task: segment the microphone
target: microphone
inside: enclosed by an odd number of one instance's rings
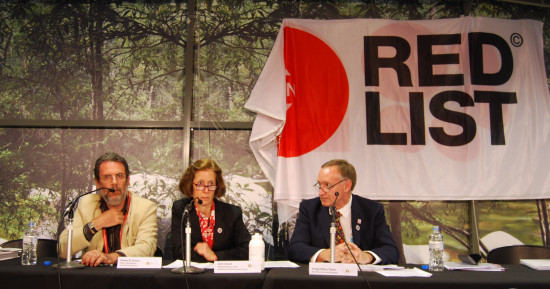
[[[335,205],[339,195],[339,192],[335,192],[335,196],[336,196],[335,200],[331,208],[332,212],[331,213],[332,218],[332,222],[336,223],[336,215],[337,211],[335,207]],[[344,233],[342,231],[337,228],[336,229],[336,234],[341,236],[340,237],[343,239],[345,239]]]
[[[333,203],[333,204],[330,208],[331,213],[333,220],[333,222],[335,217],[336,211],[335,205],[339,195],[339,192],[335,192],[335,195],[336,197]]]
[[[336,227],[336,210],[335,205],[339,195],[339,192],[335,192],[336,197],[334,201],[332,206],[329,208],[329,212],[331,216],[330,233],[330,263],[335,263],[335,255],[336,237],[337,231],[338,231]]]
[[[65,213],[64,211],[63,217],[64,217],[70,213],[72,213],[74,207],[77,201],[82,197],[89,194],[105,189],[109,190],[111,192],[115,192],[115,189],[110,188],[106,188],[102,187],[103,188],[98,188],[98,189],[87,192],[78,196],[70,202],[66,208]]]
[[[197,201],[200,206],[203,202],[202,200],[197,197],[196,198],[192,198],[191,200],[186,206],[184,210],[183,217],[191,211],[194,207],[193,205],[195,200],[197,200]]]

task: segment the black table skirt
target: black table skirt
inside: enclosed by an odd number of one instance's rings
[[[291,269],[285,268],[270,270],[264,282],[263,289],[306,289],[335,288],[350,289],[354,288],[389,289],[393,288],[400,289],[451,289],[455,288],[466,289],[486,289],[497,288],[502,289],[517,288],[534,289],[541,288],[550,289],[550,271],[539,271],[520,265],[503,265],[508,270],[500,272],[447,271],[433,273],[432,277],[386,277],[374,272],[364,272],[365,278],[359,273],[359,277],[339,276],[327,276],[309,275],[307,264],[299,268]]]
[[[389,289],[393,288],[406,289],[420,288],[425,289],[451,289],[456,288],[477,289],[489,289],[493,288],[504,289],[513,288],[524,289],[550,288],[550,271],[537,271],[521,265],[504,265],[507,270],[503,272],[486,272],[454,271],[434,272],[432,277],[427,278],[413,277],[386,277],[374,272],[365,273],[366,280],[361,275],[357,277],[339,276],[309,276],[307,264],[300,264],[301,268],[283,268],[269,269],[257,274],[214,274],[212,269],[200,274],[173,274],[170,269],[118,269],[114,267],[100,267],[76,269],[59,269],[43,265],[43,260],[50,260],[54,264],[58,263],[56,259],[40,259],[36,266],[21,266],[19,259],[0,261],[0,288],[21,289],[28,288],[99,289],[115,288],[119,289],[128,288],[136,289],[143,288],[175,288],[206,289],[210,288],[231,289],[311,289],[335,288],[348,289],[357,288],[376,289],[380,288]],[[171,261],[164,261],[165,265]]]
[[[50,260],[56,265],[58,260],[49,258],[39,259],[38,264],[33,266],[21,266],[19,259],[0,261],[0,288],[20,289],[31,288],[47,289],[51,288],[76,289],[103,289],[114,288],[118,289],[129,288],[135,289],[144,288],[150,289],[163,288],[199,288],[203,289],[212,288],[245,289],[251,289],[262,288],[267,271],[257,274],[214,274],[213,270],[207,270],[203,273],[197,274],[173,274],[170,269],[118,269],[114,267],[87,267],[79,269],[59,269],[43,265],[43,261]],[[164,261],[165,265],[171,261]]]

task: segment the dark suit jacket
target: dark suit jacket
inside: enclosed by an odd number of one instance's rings
[[[213,249],[219,260],[248,260],[248,247],[251,236],[244,224],[242,217],[242,211],[240,207],[215,200],[215,224],[213,242]],[[185,251],[185,233],[186,219],[183,225],[183,241],[181,236],[182,228],[182,217],[185,207],[189,202],[189,198],[184,198],[173,203],[172,212],[171,235],[171,242],[174,259],[183,259],[182,250]],[[203,242],[200,227],[199,219],[196,212],[193,207],[190,213],[191,235],[191,260],[197,262],[207,262],[204,258],[198,254],[193,249],[198,242]]]
[[[377,202],[356,195],[352,195],[351,213],[352,217],[351,223],[352,227],[353,241],[359,247],[363,250],[370,250],[382,259],[380,264],[395,264],[398,262],[399,254],[391,233],[386,221],[383,205]],[[330,247],[330,228],[331,218],[328,207],[323,207],[319,197],[313,199],[305,200],[301,202],[295,228],[289,244],[288,253],[289,259],[296,262],[307,263],[314,254],[321,249],[325,249]]]

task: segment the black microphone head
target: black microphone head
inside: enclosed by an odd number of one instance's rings
[[[339,192],[335,192],[335,196],[339,196]]]
[[[197,201],[200,206],[203,202],[202,200],[197,198]]]
[[[115,189],[111,188],[106,188],[111,192],[115,192]]]

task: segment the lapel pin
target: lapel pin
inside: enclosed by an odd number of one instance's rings
[[[358,225],[356,225],[356,230],[359,231],[360,230],[360,226]]]
[[[217,230],[217,233],[221,234],[223,230],[222,229],[220,226]]]

